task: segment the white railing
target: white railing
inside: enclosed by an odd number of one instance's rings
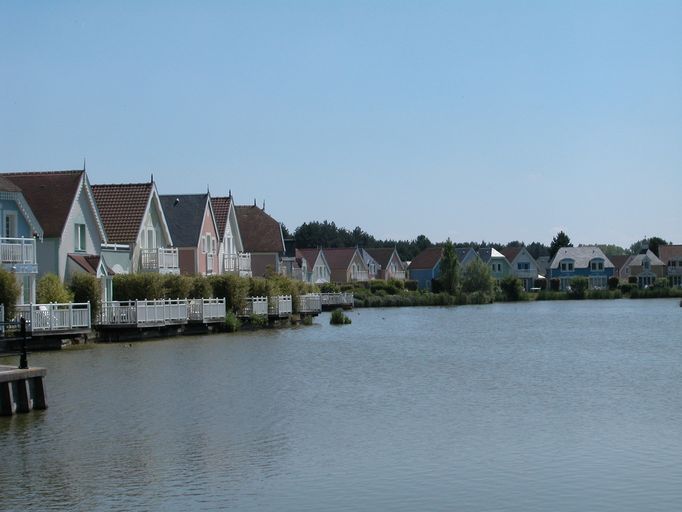
[[[304,294],[299,297],[299,313],[319,313],[322,307],[321,298],[320,294],[313,293],[311,294]]]
[[[223,321],[226,316],[226,310],[225,299],[191,299],[189,302],[189,320],[194,321],[208,322],[209,321]]]
[[[268,316],[277,316],[282,317],[291,315],[293,310],[292,307],[292,298],[290,294],[285,296],[279,296],[273,297],[268,306]]]
[[[352,273],[351,278],[352,281],[369,281],[369,272],[367,271],[356,271]]]
[[[405,280],[406,278],[406,272],[404,271],[386,271],[386,279]]]
[[[268,315],[268,297],[247,297],[245,300],[245,305],[241,312],[242,316],[261,315]]]
[[[27,330],[34,332],[66,331],[77,329],[90,329],[91,325],[90,308],[90,303],[51,303],[49,304],[26,304],[16,306],[15,313],[15,320],[18,322],[22,316],[27,320]]]
[[[0,237],[0,262],[10,264],[36,264],[36,243],[34,238],[14,238]]]
[[[223,259],[223,268],[225,273],[232,273],[244,276],[248,276],[251,275],[251,253],[239,253],[237,254],[224,254]]]
[[[141,271],[156,272],[163,274],[179,274],[179,260],[177,248],[158,248],[154,249],[141,249]]]
[[[141,326],[182,324],[188,321],[188,303],[186,299],[163,299],[161,300],[143,300],[122,302],[116,301],[102,303],[99,321],[100,325],[130,325]]]
[[[340,293],[320,293],[321,303],[322,307],[336,307],[353,306],[353,294],[349,292],[344,292]]]
[[[137,325],[137,309],[135,301],[113,301],[109,302],[103,302],[98,320],[99,324],[106,325]]]

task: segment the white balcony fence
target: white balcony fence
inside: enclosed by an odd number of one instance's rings
[[[140,326],[184,324],[188,319],[188,301],[184,299],[165,299],[163,300],[119,301],[103,302],[99,320],[100,325],[116,326]]]
[[[386,271],[386,279],[403,280],[407,279],[406,278],[406,272],[404,271]]]
[[[36,241],[32,238],[14,238],[0,237],[0,259],[3,264],[36,264]]]
[[[283,317],[291,315],[293,310],[292,307],[292,298],[290,294],[285,296],[277,296],[272,298],[268,305],[268,316],[274,316]]]
[[[163,274],[179,274],[179,257],[177,248],[157,248],[155,249],[141,249],[141,270],[148,272],[155,272]]]
[[[191,299],[189,302],[189,321],[211,322],[222,321],[226,318],[226,310],[225,299],[216,299]]]
[[[351,274],[351,280],[354,281],[369,281],[369,272],[367,271],[356,271]]]
[[[241,316],[262,315],[268,315],[268,297],[247,297],[245,301],[245,305],[241,312]]]
[[[299,297],[299,313],[319,313],[322,307],[321,298],[320,294],[312,293],[314,294],[304,294]]]
[[[251,253],[239,253],[237,254],[224,254],[223,259],[223,268],[225,273],[230,273],[245,276],[251,276]]]
[[[322,307],[326,307],[330,308],[335,307],[344,307],[353,306],[353,294],[348,292],[343,293],[320,293],[321,303]]]
[[[47,332],[90,329],[91,325],[90,308],[90,303],[52,303],[48,304],[27,304],[15,306],[15,321],[18,323],[21,317],[25,318],[27,323],[27,330],[34,332]]]

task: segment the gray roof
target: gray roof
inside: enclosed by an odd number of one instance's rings
[[[494,248],[492,247],[481,247],[478,251],[478,255],[483,262],[487,263],[493,258],[505,258],[505,256]]]
[[[604,261],[604,268],[612,268],[614,267],[613,263],[609,260],[600,248],[596,246],[582,246],[578,247],[564,247],[559,249],[551,264],[551,269],[557,269],[561,261],[565,259],[570,259],[574,261],[574,268],[585,268],[589,267],[590,261],[596,258],[603,259]]]
[[[207,200],[208,202],[208,194],[187,194],[185,195],[161,195],[160,198],[163,210],[172,238],[175,247],[194,247],[198,246]]]
[[[666,264],[661,260],[648,248],[645,253],[641,253],[634,256],[626,262],[628,266],[642,266],[645,257],[648,258],[651,265],[659,266],[665,266]]]

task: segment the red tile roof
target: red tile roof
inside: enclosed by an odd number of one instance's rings
[[[245,252],[258,253],[284,253],[285,249],[281,229],[280,223],[257,206],[236,206],[236,213],[243,245]]]
[[[367,248],[366,251],[372,258],[380,264],[383,269],[386,269],[391,258],[395,250],[394,248]]]
[[[356,252],[356,248],[353,247],[349,248],[327,248],[323,249],[324,255],[331,270],[345,270],[349,267],[354,255]]]
[[[520,246],[518,247],[509,247],[502,249],[499,251],[507,260],[511,264],[521,251],[525,247]]]
[[[608,257],[609,259],[613,264],[615,268],[615,269],[619,270],[623,268],[623,267],[627,261],[631,256],[632,255],[614,255]]]
[[[309,270],[312,270],[321,249],[315,248],[308,248],[300,249],[296,248],[296,258],[302,258],[306,260],[307,264]]]
[[[670,260],[682,258],[682,245],[659,245],[658,249],[659,255],[659,259],[663,261],[667,265]]]
[[[70,171],[46,171],[5,173],[1,175],[11,181],[15,186],[19,187],[43,229],[45,237],[60,237],[62,233],[80,183],[85,171],[81,170],[74,170]]]
[[[408,268],[412,270],[419,269],[433,269],[441,258],[442,256],[442,247],[434,246],[424,250],[415,257]]]
[[[109,243],[130,244],[135,243],[146,211],[149,199],[153,189],[153,183],[144,183],[116,184],[92,185],[93,194],[107,235]]]
[[[211,202],[219,234],[220,241],[222,242],[224,237],[226,227],[228,219],[230,205],[232,200],[231,197],[212,197]]]
[[[96,275],[100,262],[100,256],[92,255],[87,255],[71,253],[67,256],[76,263],[85,271],[91,274]],[[107,266],[107,272],[109,275],[113,275],[114,271]]]

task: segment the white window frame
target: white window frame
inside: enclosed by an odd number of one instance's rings
[[[86,227],[85,223],[75,223],[74,232],[75,230],[75,238],[74,242],[75,248],[75,252],[86,252],[87,241],[86,238]]]

